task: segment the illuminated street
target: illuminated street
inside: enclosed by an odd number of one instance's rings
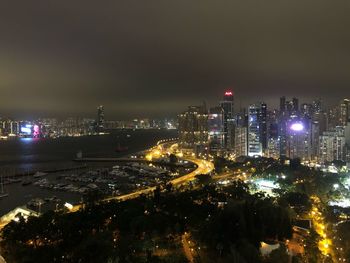
[[[187,174],[175,179],[168,181],[175,187],[187,183],[195,179],[195,176],[201,174],[207,174],[211,173],[214,169],[214,164],[211,162],[206,160],[194,158],[193,156],[184,156],[181,158],[185,161],[191,162],[197,165],[197,168],[193,171]],[[123,201],[136,198],[141,195],[145,195],[152,194],[157,187],[154,186],[123,195],[105,198],[104,201],[120,200]],[[169,149],[163,146],[167,144],[159,144],[153,147],[147,152],[146,157],[147,160],[157,159],[173,150],[176,147],[175,144],[170,145]],[[82,206],[82,204],[79,204],[72,207],[69,212],[75,212],[79,210]]]
[[[318,247],[322,254],[327,257],[327,256],[331,256],[334,261],[335,259],[335,255],[333,250],[332,241],[329,237],[330,236],[327,232],[327,226],[324,220],[324,216],[323,216],[321,211],[320,210],[320,200],[317,196],[313,196],[311,197],[312,203],[312,209],[310,213],[310,214],[313,224],[314,229],[321,238],[319,242]]]
[[[68,1],[5,1],[1,7],[0,76],[0,262],[23,263],[33,262],[218,263],[238,262],[255,263],[350,263],[350,64],[349,3],[345,1],[314,0],[306,1],[199,1],[137,1],[75,1]]]

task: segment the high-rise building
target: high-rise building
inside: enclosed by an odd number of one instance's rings
[[[292,100],[291,101],[287,101],[286,104],[286,109],[289,116],[297,116],[299,113],[299,100],[296,98],[292,98]]]
[[[299,100],[296,98],[292,98],[292,100],[288,102],[284,96],[280,98],[280,114],[284,116],[287,116],[288,118],[292,116],[296,116],[299,115]]]
[[[232,90],[229,90],[225,91],[223,99],[220,103],[220,105],[224,111],[224,144],[225,148],[231,149],[234,145],[234,95]]]
[[[345,148],[346,142],[345,138],[344,127],[340,126],[338,126],[334,131],[330,131],[324,132],[323,133],[319,138],[320,142],[319,143],[320,147],[319,152],[319,157],[321,162],[323,163],[327,162],[331,162],[335,160],[340,160],[345,161],[346,154],[345,153]]]
[[[331,129],[328,127],[327,120],[327,114],[323,112],[314,112],[312,119],[313,121],[317,121],[319,124],[320,134],[325,131]]]
[[[280,156],[280,147],[279,130],[278,119],[277,115],[275,111],[271,112],[269,112],[268,117],[268,132],[267,149],[265,152],[267,157],[278,159]]]
[[[306,119],[301,119],[295,118],[291,119],[287,122],[286,129],[286,156],[291,159],[298,158],[305,160],[310,160],[311,156],[311,133],[310,122]]]
[[[97,107],[97,132],[103,132],[105,128],[105,116],[104,107],[105,106],[101,105]]]
[[[263,153],[267,149],[268,139],[268,134],[267,125],[268,127],[267,118],[267,107],[266,103],[261,103],[259,113],[259,124],[260,136],[260,140],[262,147]]]
[[[220,107],[213,107],[215,108],[210,108],[208,118],[208,123],[209,141],[210,149],[213,151],[217,151],[224,148],[224,110]]]
[[[350,146],[350,120],[345,127],[344,130],[344,135],[346,140],[346,144]]]
[[[20,131],[19,122],[17,121],[11,121],[10,124],[10,134],[14,136],[14,135],[18,135]]]
[[[321,133],[320,132],[320,124],[318,120],[312,120],[311,123],[311,159],[315,160],[316,159],[318,158],[319,154],[319,137]]]
[[[345,99],[341,102],[340,107],[340,121],[339,125],[344,126],[348,125],[347,124],[350,120],[350,99]]]
[[[321,101],[321,99],[317,99],[313,101],[312,105],[313,111],[317,113],[317,112],[319,113],[323,111],[322,99]]]
[[[280,97],[280,112],[283,113],[286,111],[286,100],[285,96],[281,96],[283,97]]]
[[[260,138],[260,134],[261,134],[259,122],[260,110],[260,106],[255,104],[253,104],[249,106],[248,113],[248,156],[262,156],[262,146]]]
[[[300,111],[302,116],[307,118],[311,118],[313,114],[314,110],[313,105],[308,103],[303,103],[302,105],[301,103],[301,107]],[[319,112],[321,111],[316,111]]]
[[[282,117],[279,123],[278,131],[280,151],[280,157],[282,158],[286,157],[287,153],[287,127],[286,120],[283,118]]]
[[[327,130],[334,130],[336,126],[339,126],[340,124],[340,108],[338,105],[337,107],[333,107],[329,109],[328,110],[326,113],[326,124]]]
[[[235,129],[235,153],[237,157],[242,156],[247,156],[248,154],[248,142],[247,127],[245,126],[236,126]]]
[[[248,154],[248,133],[247,135],[248,129],[248,121],[247,116],[245,111],[243,110],[236,115],[235,120],[235,143],[234,150],[237,157],[242,156],[247,156]]]
[[[278,135],[279,143],[280,151],[279,149],[280,155],[280,157],[284,158],[285,156],[286,158],[286,123],[288,118],[287,114],[286,105],[286,99],[284,96],[280,98],[280,110],[278,120]]]
[[[347,164],[347,166],[350,170],[350,120],[345,127],[344,131],[345,141],[345,160]]]
[[[294,120],[300,116],[299,107],[299,100],[293,97],[291,101],[287,101],[285,97],[281,97],[280,100],[280,109],[278,125],[279,146],[280,148],[280,157],[285,158],[283,157],[287,157],[291,154],[287,151],[289,150],[288,141],[289,132],[288,123],[293,120]]]
[[[205,106],[189,106],[187,111],[184,112],[178,116],[179,122],[179,143],[181,148],[194,150],[197,153],[206,151],[208,146],[208,116],[207,111]]]
[[[274,137],[270,137],[268,140],[268,144],[266,154],[267,157],[277,159],[280,157],[280,151],[279,138]]]

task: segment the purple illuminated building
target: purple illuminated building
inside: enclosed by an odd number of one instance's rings
[[[287,129],[286,133],[287,133],[286,143],[287,157],[292,159],[297,158],[304,160],[310,160],[311,156],[311,135],[310,122],[306,119],[297,119],[299,120],[291,119],[287,124]]]
[[[305,128],[303,123],[301,122],[293,122],[290,126],[290,130],[294,131],[295,132],[303,132]]]

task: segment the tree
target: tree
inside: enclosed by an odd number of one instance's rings
[[[311,205],[308,195],[304,194],[306,193],[292,192],[288,192],[290,193],[287,193],[283,196],[280,198],[283,199],[291,206],[303,206],[310,209]]]
[[[174,154],[170,154],[169,157],[169,163],[174,165],[175,164],[178,162],[178,159],[176,155]]]
[[[93,236],[89,236],[76,245],[75,249],[73,251],[72,258],[73,262],[106,262],[109,258],[113,256],[113,246],[111,237],[110,233],[103,232],[105,233],[99,233]]]
[[[222,172],[225,165],[226,161],[225,159],[219,156],[215,156],[214,159],[214,163],[215,171],[216,173],[220,173]]]
[[[173,184],[170,182],[168,183],[167,183],[165,187],[167,192],[171,192],[173,188]]]
[[[93,206],[97,204],[103,198],[103,194],[100,190],[96,189],[97,190],[91,190],[86,193],[84,197],[84,203],[88,206]]]
[[[307,253],[305,253],[309,263],[314,263],[320,262],[321,251],[319,250],[318,245],[318,244],[320,240],[320,236],[315,232],[316,231],[312,229],[311,228],[310,233],[306,238],[305,246],[306,244],[305,251]]]
[[[301,165],[301,161],[300,158],[293,158],[295,159],[291,159],[290,162],[290,168],[293,170],[297,170],[299,169]]]
[[[195,177],[201,185],[209,184],[212,180],[211,176],[208,174],[199,174],[195,176]]]
[[[160,196],[161,190],[159,186],[157,186],[154,191],[153,194],[154,194],[153,198],[154,196],[154,201],[158,203],[160,200]]]

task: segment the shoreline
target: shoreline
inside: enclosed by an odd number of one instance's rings
[[[129,158],[133,155],[141,155],[152,147],[167,139],[162,139],[158,137],[158,140],[148,145],[144,145],[140,147],[136,146],[135,149],[126,150],[125,152],[116,152],[112,150],[114,146],[106,148],[106,155],[100,150],[96,146],[94,150],[87,149],[89,150],[84,149],[84,146],[76,147],[75,152],[72,151],[71,156],[64,155],[63,159],[58,159],[57,162],[51,160],[47,163],[45,159],[43,161],[34,159],[33,158],[32,162],[22,161],[19,154],[15,156],[12,150],[11,153],[15,159],[8,162],[6,159],[0,164],[0,175],[6,178],[11,178],[32,177],[37,172],[52,173],[77,170],[87,168],[95,165],[86,163],[75,163],[75,155],[82,149],[87,152],[87,157],[94,158]],[[110,129],[106,130],[106,133],[98,135],[99,134],[84,135],[76,137],[70,136],[64,136],[57,138],[28,138],[34,142],[29,144],[36,144],[36,141],[40,141],[51,144],[53,148],[58,143],[50,143],[62,139],[66,143],[71,143],[74,139],[78,139],[80,138],[87,142],[91,142],[91,140],[86,141],[84,138],[107,138],[114,135],[116,131],[116,140],[119,140],[120,133],[121,131],[124,137],[128,132],[136,131],[136,134],[130,133],[132,137],[140,132],[146,131],[146,133],[154,131],[158,134],[161,129],[130,129],[125,128],[121,129]],[[23,138],[14,138],[10,141],[15,141],[19,142],[23,140]],[[32,152],[28,152],[23,154],[29,156],[33,153]],[[3,149],[6,153],[6,144],[5,142]],[[46,152],[42,152],[40,156],[45,156]],[[0,141],[0,150],[3,143],[4,141]],[[167,136],[162,136],[163,138],[167,138]],[[104,142],[109,139],[103,139]],[[174,134],[172,136],[178,136]],[[50,158],[52,158],[50,152]],[[98,149],[96,153],[96,148]],[[176,137],[173,137],[172,140]]]
[[[37,179],[55,176],[54,174],[57,173],[69,171],[76,171],[78,172],[85,169],[94,168],[95,165],[90,161],[91,165],[85,163],[79,163],[73,164],[75,163],[71,160],[72,165],[67,165],[57,166],[50,169],[34,169],[29,172],[20,172],[15,174],[3,176],[9,179],[12,178],[19,178],[23,180],[26,178],[30,179],[31,181]],[[144,164],[144,160],[140,160],[130,157],[135,155],[139,156],[143,156],[148,151],[157,145],[163,142],[168,141],[174,141],[173,137],[172,139],[162,139],[155,142],[152,145],[142,148],[142,150],[137,149],[136,151],[127,153],[123,155],[120,159],[124,159],[126,164],[128,162],[134,162],[136,161]],[[23,202],[12,202],[15,204],[12,206],[5,210],[7,211],[11,211],[17,207],[24,205],[27,200]],[[23,189],[20,187],[25,187],[19,182],[8,183],[10,188],[10,184],[12,189]],[[39,178],[35,178],[34,175],[38,172],[47,173]],[[36,190],[31,190],[29,195],[38,195],[41,199],[40,194],[36,194]],[[117,164],[119,162],[113,159],[113,161],[105,164],[105,166],[109,166],[113,162]],[[159,161],[158,165],[165,165],[167,164]],[[3,212],[0,216],[6,215],[7,212]],[[94,162],[96,163],[96,168],[99,167],[98,162]],[[59,196],[57,193],[53,195]],[[68,194],[74,194],[73,192]],[[23,197],[18,199],[24,199]],[[175,167],[180,167],[179,165]],[[43,189],[38,190],[42,191]],[[77,200],[73,201],[76,202]]]

